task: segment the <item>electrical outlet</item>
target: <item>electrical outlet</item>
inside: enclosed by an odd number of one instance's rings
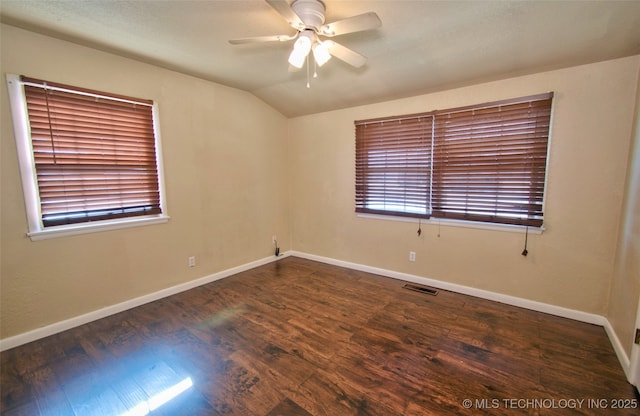
[[[414,251],[410,251],[409,254],[409,261],[411,262],[415,262],[416,260],[416,253]]]
[[[196,265],[196,258],[195,256],[192,256],[188,257],[188,266],[191,267],[195,267]]]

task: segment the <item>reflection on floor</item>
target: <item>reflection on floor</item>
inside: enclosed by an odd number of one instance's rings
[[[73,415],[239,415],[246,416],[375,415],[394,416],[500,414],[610,414],[618,416],[637,414],[637,409],[614,409],[572,408],[505,408],[511,399],[538,399],[557,404],[564,399],[625,399],[637,404],[634,388],[628,384],[603,328],[446,291],[430,296],[401,288],[405,282],[291,257],[1,353],[0,371],[1,391],[0,411],[4,416]]]

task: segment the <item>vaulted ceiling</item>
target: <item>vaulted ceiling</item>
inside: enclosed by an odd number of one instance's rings
[[[318,70],[318,78],[312,78],[307,89],[307,71],[290,72],[287,60],[293,42],[230,45],[228,39],[254,36],[296,33],[281,16],[263,0],[204,1],[174,0],[141,1],[137,0],[63,0],[59,1],[1,0],[0,5],[1,22],[181,72],[250,92],[289,117],[389,100],[519,75],[640,54],[640,1],[527,1],[325,0],[327,23],[370,11],[377,12],[383,26],[374,30],[343,35],[332,39],[368,57],[367,63],[362,68],[354,68],[334,58]]]

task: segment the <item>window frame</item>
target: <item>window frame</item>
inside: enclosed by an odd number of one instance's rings
[[[546,204],[549,158],[553,120],[554,92],[538,94],[454,108],[421,113],[354,121],[356,129],[356,167],[355,178],[356,192],[355,196],[356,204],[355,212],[357,216],[368,218],[430,223],[471,228],[478,228],[496,230],[517,231],[527,228],[540,232],[544,230],[544,212]],[[439,183],[433,167],[440,162],[436,155],[443,150],[437,147],[442,144],[437,143],[436,130],[444,128],[437,123],[442,123],[442,115],[473,111],[483,111],[494,107],[499,114],[505,106],[517,106],[528,102],[535,114],[540,111],[536,102],[548,101],[548,113],[543,115],[543,119],[548,116],[548,124],[546,132],[546,148],[544,152],[544,176],[540,209],[540,219],[528,215],[535,215],[535,211],[527,211],[526,216],[519,219],[510,218],[510,211],[498,216],[469,214],[459,215],[451,215],[446,211],[439,212],[434,205],[436,202],[433,189],[442,189],[443,183]],[[425,214],[414,214],[406,212],[399,212],[369,209],[365,204],[370,196],[362,196],[365,179],[361,175],[367,175],[358,170],[358,166],[368,163],[365,156],[364,162],[361,149],[366,148],[359,140],[364,140],[364,136],[360,132],[359,127],[368,124],[379,124],[396,120],[411,119],[418,117],[433,117],[430,148],[427,152],[432,156],[429,164],[431,171],[425,174],[431,180],[428,189],[429,194]],[[537,124],[541,117],[537,114],[533,119],[522,117],[523,120],[534,120]],[[536,153],[535,143],[531,148],[531,154],[527,153],[527,159]],[[500,141],[502,136],[491,137],[490,142]],[[472,130],[478,128],[475,124],[465,128]],[[535,193],[529,194],[528,198],[535,198]],[[402,204],[401,200],[393,202],[397,204]],[[540,136],[534,135],[536,142]],[[507,162],[497,161],[500,165]],[[498,119],[503,116],[491,116]],[[494,185],[493,190],[500,188]],[[528,138],[521,140],[526,141],[532,139]],[[401,128],[399,135],[403,135]],[[527,125],[531,122],[526,121]]]
[[[157,102],[153,101],[152,106],[153,125],[155,144],[155,156],[158,180],[158,187],[161,213],[141,216],[99,220],[79,223],[45,226],[43,224],[39,192],[27,105],[23,82],[20,75],[12,74],[7,74],[6,78],[16,144],[18,160],[27,217],[28,230],[26,234],[33,241],[45,239],[133,227],[164,223],[168,221],[170,217],[167,213],[164,180],[161,139],[158,118],[159,113]]]

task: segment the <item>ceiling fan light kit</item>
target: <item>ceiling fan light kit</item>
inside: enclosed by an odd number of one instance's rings
[[[366,64],[366,57],[332,40],[322,40],[320,36],[332,37],[381,27],[381,21],[375,12],[370,12],[325,24],[325,4],[320,0],[295,0],[290,4],[285,0],[264,0],[287,21],[297,31],[295,35],[278,35],[243,38],[228,41],[233,45],[241,44],[296,40],[288,59],[289,65],[300,70],[309,59],[311,51],[316,65],[321,66],[328,62],[332,56],[358,68]]]
[[[330,60],[331,56],[327,44],[332,41],[327,41],[321,42],[319,41],[314,44],[313,48],[313,52],[314,58],[319,67],[323,65]]]
[[[304,65],[305,59],[309,53],[312,47],[313,39],[312,41],[313,32],[309,30],[304,30],[306,31],[301,32],[294,44],[293,49],[289,57],[289,63],[295,67],[300,69]]]

